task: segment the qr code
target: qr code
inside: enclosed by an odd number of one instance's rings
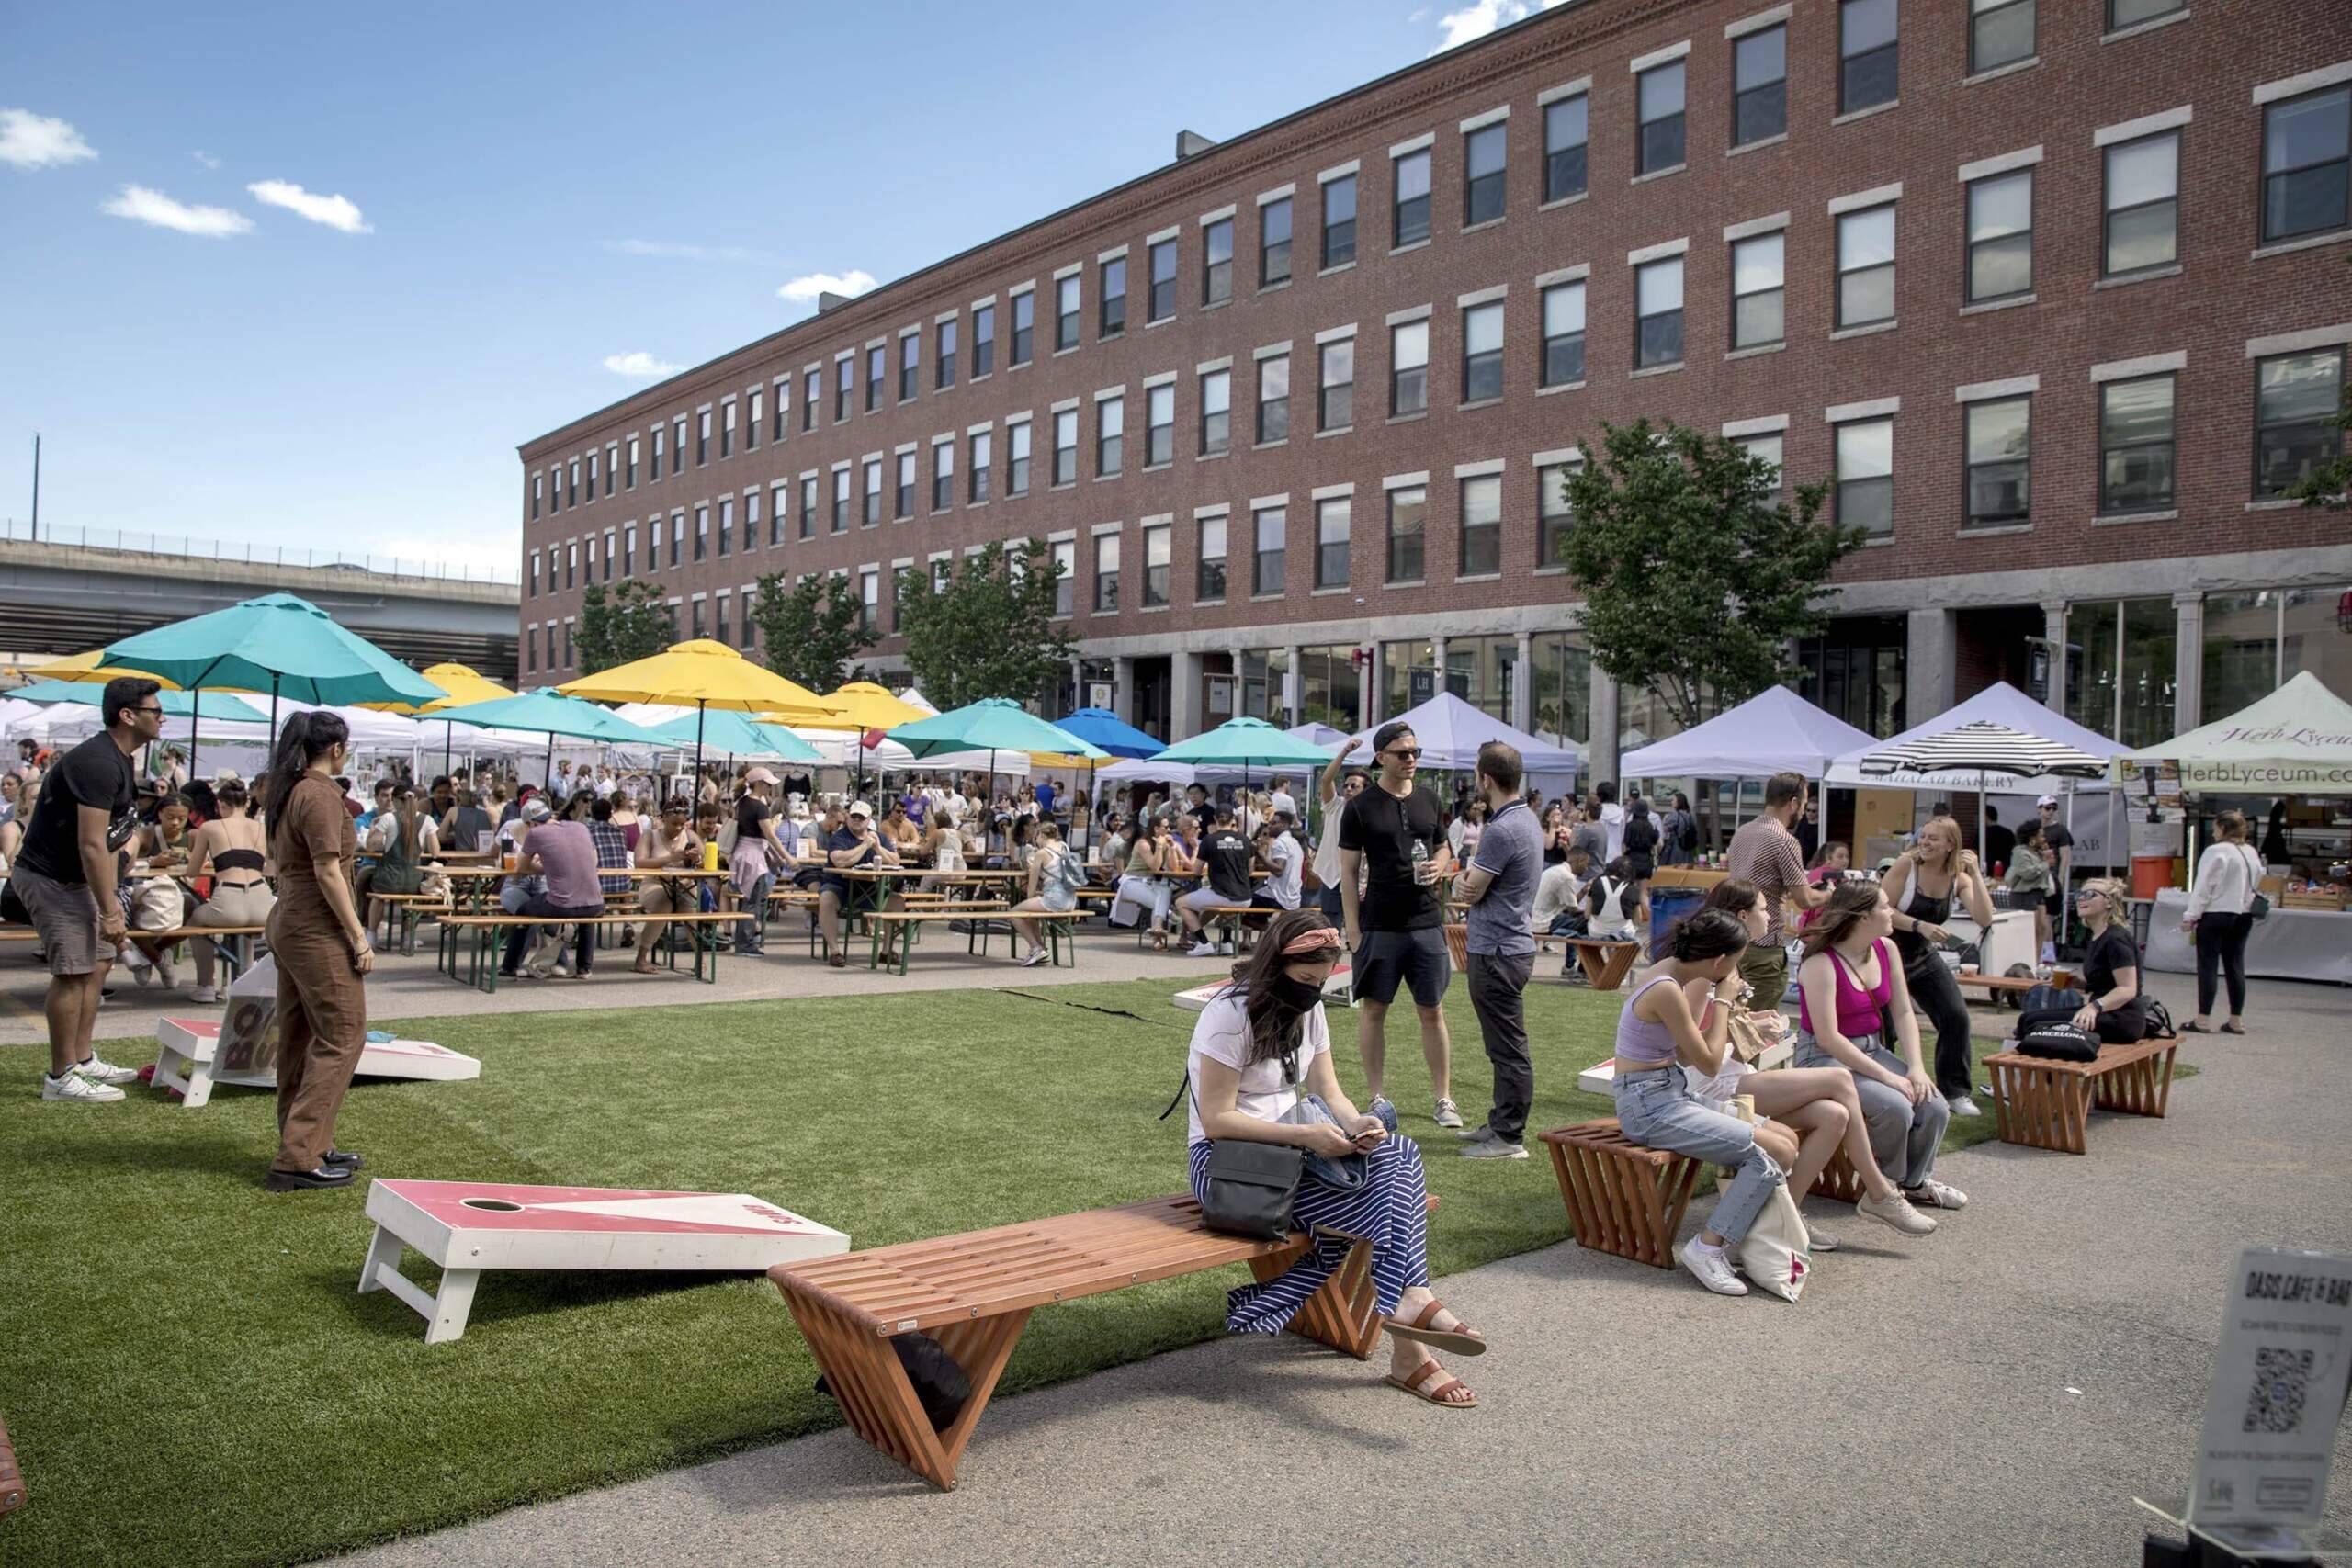
[[[2301,1424],[2307,1389],[2314,1366],[2314,1351],[2271,1347],[2257,1348],[2255,1373],[2243,1426],[2245,1433],[2283,1434],[2297,1431]]]

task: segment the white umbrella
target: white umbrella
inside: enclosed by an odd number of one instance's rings
[[[1862,774],[1877,777],[1903,774],[1975,773],[1978,819],[1976,843],[1983,846],[1985,833],[1985,796],[1989,783],[1996,776],[2098,778],[2108,768],[2103,760],[2074,747],[2030,734],[1990,720],[1975,720],[1939,732],[1894,742],[1865,756],[1859,764]]]

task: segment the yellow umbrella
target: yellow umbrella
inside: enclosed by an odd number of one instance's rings
[[[838,706],[780,674],[743,658],[739,651],[717,640],[699,638],[673,644],[664,652],[557,686],[563,694],[599,701],[659,703],[765,714],[787,724],[841,727],[848,721]],[[698,776],[702,747],[696,746],[696,771]]]
[[[421,706],[406,703],[373,703],[356,705],[369,709],[413,716],[480,702],[511,698],[518,694],[481,675],[469,666],[453,662],[437,664],[421,671],[422,677],[444,693],[443,696]]]
[[[164,689],[176,691],[181,689],[176,682],[156,677],[147,671],[119,665],[102,663],[103,649],[91,650],[22,670],[18,672],[28,681],[52,680],[73,682],[101,682],[114,678],[127,676],[158,679]]]
[[[821,700],[841,710],[842,716],[837,725],[860,730],[878,728],[886,730],[930,716],[925,710],[909,705],[877,682],[855,682],[845,684]]]

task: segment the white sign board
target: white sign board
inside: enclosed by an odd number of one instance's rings
[[[2229,1288],[2222,1336],[2201,1432],[2188,1516],[2195,1528],[2309,1531],[2321,1524],[2335,1444],[2352,1370],[2352,1258],[2335,1253],[2252,1247],[2240,1254]]]

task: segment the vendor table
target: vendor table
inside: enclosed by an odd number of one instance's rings
[[[2352,985],[2352,913],[2281,908],[2275,903],[2268,917],[2254,925],[2247,942],[2245,964],[2248,976]],[[2149,923],[2143,955],[2150,970],[2169,973],[2194,973],[2197,964],[2194,943],[2179,927],[2188,909],[2188,895],[2180,889],[2165,888],[2158,892]]]

